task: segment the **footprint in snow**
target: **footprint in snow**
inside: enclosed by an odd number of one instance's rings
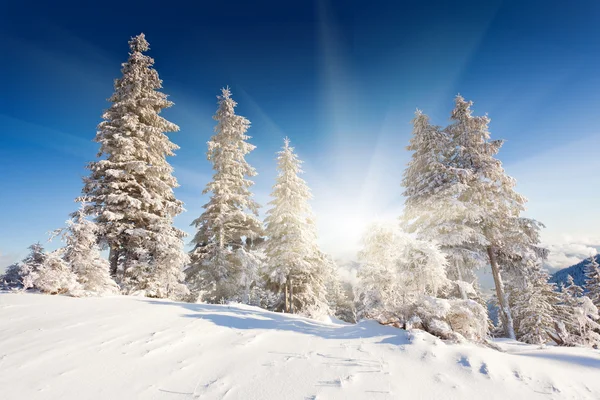
[[[489,377],[489,369],[486,363],[482,363],[479,370],[480,373]]]
[[[468,358],[465,356],[461,356],[461,358],[456,362],[459,364],[460,364],[465,367],[470,368],[472,367],[470,362]]]

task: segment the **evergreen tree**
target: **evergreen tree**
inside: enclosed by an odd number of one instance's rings
[[[600,318],[599,311],[589,298],[583,294],[583,289],[575,284],[569,274],[569,283],[560,294],[561,296],[561,304],[557,307],[559,320],[557,326],[558,344],[567,346],[580,345],[592,347],[600,346]]]
[[[67,232],[64,236],[66,243],[63,257],[75,274],[79,283],[84,291],[99,294],[116,294],[120,291],[114,280],[110,277],[108,260],[101,257],[97,242],[97,234],[98,228],[97,224],[87,219],[84,212],[84,203],[81,208],[74,217],[67,222]]]
[[[187,262],[187,256],[183,251],[183,232],[173,227],[173,218],[183,211],[183,203],[175,198],[173,188],[179,186],[165,157],[173,155],[178,146],[172,143],[165,133],[179,131],[178,126],[161,117],[158,113],[174,104],[161,92],[162,82],[153,66],[155,60],[144,54],[150,48],[143,33],[129,40],[130,51],[128,60],[122,67],[123,76],[115,81],[115,91],[110,100],[111,106],[103,115],[104,120],[99,125],[95,141],[100,143],[99,160],[89,164],[90,174],[84,181],[83,193],[91,202],[86,211],[87,215],[95,215],[101,242],[110,248],[111,273],[128,292],[142,291],[151,296],[163,297],[182,292],[186,289],[180,282],[183,277],[181,270]]]
[[[560,294],[560,302],[556,307],[556,338],[554,338],[557,344],[566,346],[581,345],[593,347],[600,344],[600,318],[598,311],[589,298],[583,295],[583,289],[575,284],[570,274],[568,277],[568,285],[564,287]]]
[[[412,157],[404,174],[402,184],[405,189],[403,194],[406,198],[404,212],[401,219],[404,229],[410,233],[416,233],[420,239],[435,240],[448,257],[448,276],[457,282],[462,297],[466,299],[468,287],[461,282],[474,282],[475,277],[472,271],[482,265],[482,257],[474,257],[473,245],[485,243],[485,239],[476,227],[480,215],[473,206],[457,200],[459,195],[466,190],[465,177],[466,172],[464,168],[451,165],[452,147],[452,137],[439,127],[431,125],[427,116],[418,109],[413,120],[413,135],[407,149],[413,152]]]
[[[353,296],[350,297],[347,295],[352,293],[351,284],[348,289],[341,280],[339,274],[339,269],[335,261],[329,256],[323,255],[323,260],[325,280],[325,288],[327,301],[332,315],[344,321],[352,323],[356,322],[355,308],[352,300]]]
[[[532,344],[544,344],[550,339],[555,327],[555,319],[556,313],[555,306],[558,294],[553,290],[554,286],[548,282],[548,275],[543,269],[538,269],[528,282],[525,291],[522,291],[516,302],[514,310],[519,322],[518,327],[518,339],[524,342]]]
[[[33,288],[38,277],[39,271],[46,259],[46,254],[42,245],[38,242],[29,246],[30,253],[26,258],[21,261],[19,274],[24,289]]]
[[[356,289],[356,296],[361,306],[360,314],[364,317],[385,320],[387,315],[399,315],[404,313],[416,303],[422,300],[422,296],[429,296],[436,297],[448,283],[445,272],[446,264],[445,256],[434,243],[414,238],[393,225],[383,224],[373,224],[368,229],[363,239],[363,246],[359,254],[362,265],[358,272],[359,284]]]
[[[490,121],[487,116],[474,117],[470,108],[473,103],[465,101],[461,96],[457,96],[451,118],[453,123],[446,129],[452,140],[452,151],[449,157],[451,167],[460,171],[467,189],[460,193],[457,200],[466,204],[474,217],[465,222],[478,221],[470,227],[478,231],[485,239],[485,243],[479,242],[478,257],[486,256],[491,266],[500,307],[500,314],[505,333],[509,337],[514,338],[515,336],[511,313],[505,291],[498,259],[509,237],[520,227],[519,217],[524,208],[526,199],[514,190],[515,180],[507,175],[503,169],[501,162],[494,157],[502,146],[502,141],[490,139],[488,127]]]
[[[502,267],[500,271],[507,284],[506,295],[507,299],[506,303],[512,319],[516,337],[521,337],[520,328],[522,319],[521,310],[515,310],[518,306],[532,297],[531,289],[545,284],[543,278],[541,283],[531,284],[531,280],[544,274],[541,267],[547,258],[548,250],[540,246],[540,231],[543,225],[536,220],[520,217],[512,220],[512,224],[509,224],[510,229],[504,232],[502,247],[498,248],[496,253],[498,262]],[[558,314],[555,315],[555,324],[563,320],[559,315],[559,294],[554,292],[554,285],[546,286],[547,301],[554,307]]]
[[[259,205],[252,199],[250,188],[253,184],[250,178],[256,175],[256,171],[246,162],[245,156],[256,147],[246,141],[251,138],[245,134],[251,123],[245,118],[235,114],[236,102],[232,99],[230,90],[226,87],[218,98],[219,107],[214,117],[217,122],[215,132],[208,144],[207,159],[212,162],[214,171],[213,180],[208,183],[203,193],[211,193],[209,202],[203,206],[205,211],[191,224],[197,228],[197,232],[192,241],[194,248],[191,253],[191,265],[186,271],[186,279],[199,300],[217,302],[239,297],[241,292],[249,289],[248,285],[243,283],[246,267],[253,265],[252,242],[263,234],[262,223],[257,219]]]
[[[283,293],[285,300],[284,308],[286,312],[292,311],[311,316],[327,313],[328,309],[325,284],[327,276],[331,276],[333,268],[329,259],[321,253],[316,243],[317,234],[313,216],[309,201],[311,197],[310,190],[305,181],[298,175],[302,173],[301,162],[290,145],[290,141],[286,137],[283,148],[278,154],[278,175],[271,194],[273,198],[265,220],[268,239],[266,243],[267,271],[270,287],[277,293]]]
[[[15,288],[22,287],[21,266],[22,265],[18,262],[12,264],[7,267],[4,274],[0,278],[0,283],[4,285],[9,288]]]
[[[580,344],[598,349],[600,346],[600,314],[597,306],[594,305],[590,298],[586,296],[583,296],[578,299],[578,307],[574,309],[576,318],[579,328],[579,339],[577,344]]]
[[[584,294],[583,288],[575,284],[573,277],[569,274],[567,277],[567,284],[564,288],[563,291],[569,295],[570,297],[574,299],[582,297]]]
[[[38,271],[34,284],[34,286],[44,293],[55,294],[77,293],[81,288],[74,273],[68,264],[64,261],[63,257],[64,249],[59,249],[47,254]]]
[[[600,309],[600,270],[599,265],[594,256],[591,256],[589,262],[585,268],[585,288],[587,297],[589,297],[593,304]]]

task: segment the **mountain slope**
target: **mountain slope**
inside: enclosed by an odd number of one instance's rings
[[[317,399],[393,399],[400,398],[439,399],[575,398],[580,399],[600,398],[600,351],[576,348],[539,348],[512,342],[499,342],[505,353],[471,344],[448,344],[421,331],[409,332],[368,322],[353,325],[317,322],[299,317],[273,313],[251,307],[190,304],[123,296],[104,298],[75,298],[29,294],[0,294],[0,397],[5,400],[22,399]]]
[[[565,286],[569,275],[573,277],[575,283],[580,286],[583,286],[585,282],[585,274],[584,276],[585,266],[590,262],[588,258],[575,265],[562,269],[554,273],[550,279],[550,282],[556,283],[557,285],[561,283]],[[596,261],[600,263],[600,254],[595,255]]]

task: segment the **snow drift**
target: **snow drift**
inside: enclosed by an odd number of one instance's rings
[[[600,399],[600,351],[581,348],[540,348],[511,341],[498,341],[505,353],[472,344],[448,344],[422,331],[406,331],[368,321],[354,325],[318,322],[300,317],[265,311],[254,307],[193,304],[124,296],[89,298],[2,293],[0,299],[0,396],[3,400],[24,399],[321,399],[392,399],[401,398],[436,399],[537,399]]]

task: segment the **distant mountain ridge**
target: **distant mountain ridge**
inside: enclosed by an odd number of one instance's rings
[[[574,282],[579,286],[583,286],[585,282],[585,267],[591,260],[587,258],[577,264],[560,270],[554,273],[550,278],[550,282],[554,283],[558,285],[561,283],[565,286],[569,275],[573,277]],[[600,263],[600,253],[595,256],[596,261]]]

